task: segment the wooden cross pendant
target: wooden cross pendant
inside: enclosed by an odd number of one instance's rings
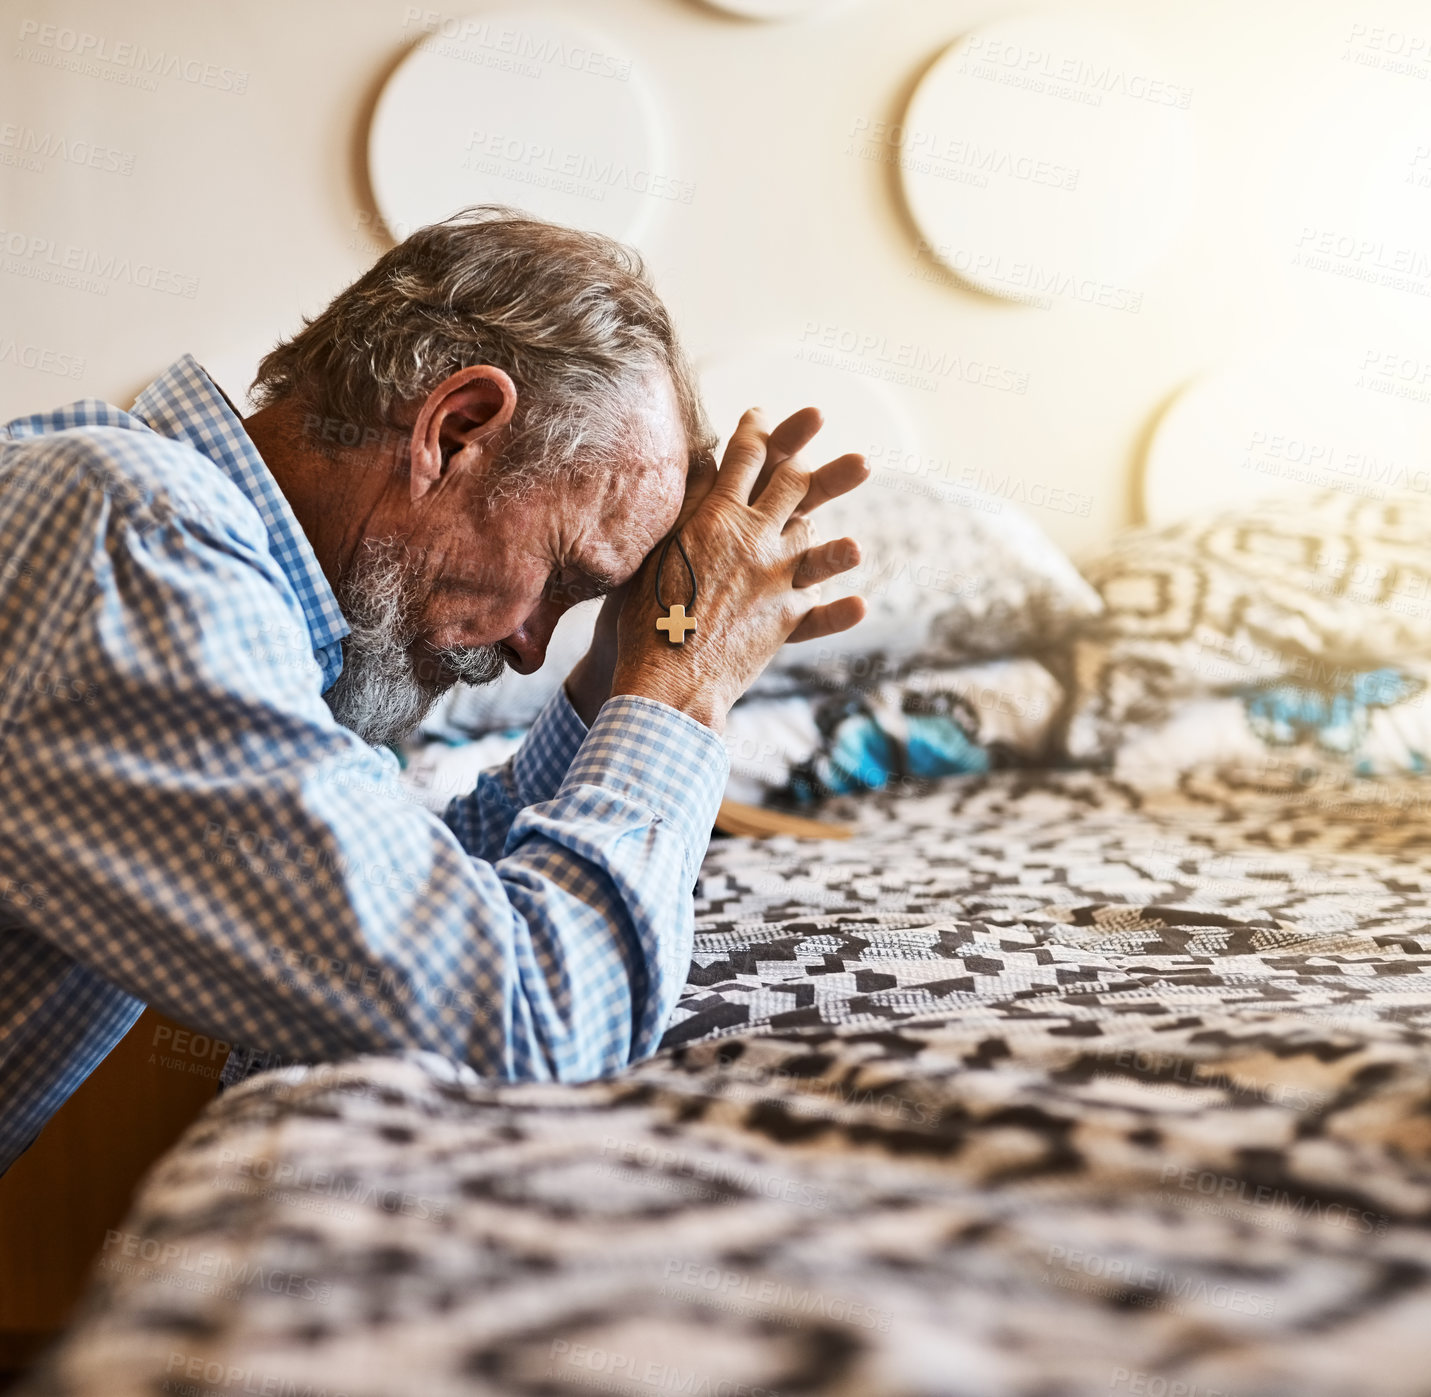
[[[683,644],[687,631],[696,630],[696,618],[686,616],[684,605],[678,604],[671,607],[668,616],[660,618],[656,621],[656,628],[667,633],[670,644]]]

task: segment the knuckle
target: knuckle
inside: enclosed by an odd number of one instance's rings
[[[724,462],[725,466],[733,466],[739,468],[758,465],[764,457],[764,442],[747,437],[735,436],[727,450]]]
[[[782,491],[793,491],[797,489],[803,492],[808,486],[809,472],[799,463],[797,458],[791,457],[779,463],[775,468],[773,483],[777,484]]]

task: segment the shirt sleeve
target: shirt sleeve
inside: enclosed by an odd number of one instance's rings
[[[570,703],[563,684],[543,708],[518,749],[507,762],[480,775],[473,791],[450,802],[442,817],[471,855],[491,862],[501,855],[511,824],[522,809],[553,797],[587,734],[587,728]]]
[[[557,707],[512,764],[458,803],[450,824],[424,810],[399,783],[395,758],[365,745],[328,714],[297,599],[270,554],[259,518],[216,517],[200,509],[119,509],[110,502],[90,540],[93,591],[8,734],[9,790],[0,821],[0,853],[45,895],[28,928],[91,973],[206,1033],[284,1056],[319,1058],[358,1051],[435,1049],[499,1080],[587,1080],[653,1052],[690,966],[693,887],[728,770],[724,746],[711,730],[661,703],[628,695],[608,702],[583,738]]]

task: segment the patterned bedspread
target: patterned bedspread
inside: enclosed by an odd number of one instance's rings
[[[836,807],[860,825],[848,844],[717,839],[701,876],[696,962],[662,1054],[616,1081],[579,1087],[491,1088],[431,1056],[264,1073],[222,1096],[151,1175],[127,1223],[107,1241],[84,1316],[28,1388],[28,1394],[384,1394],[693,1394],[697,1397],[1129,1394],[1138,1397],[1423,1393],[1431,1389],[1431,816],[1417,784],[1250,790],[1202,775],[1157,798],[1090,774],[1002,773]]]

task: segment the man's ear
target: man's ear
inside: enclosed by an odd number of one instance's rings
[[[516,407],[517,391],[509,375],[492,365],[476,365],[459,370],[434,388],[423,402],[411,434],[410,471],[410,497],[415,503],[439,483],[459,456],[463,466],[494,460],[494,449],[501,432],[509,425]]]

